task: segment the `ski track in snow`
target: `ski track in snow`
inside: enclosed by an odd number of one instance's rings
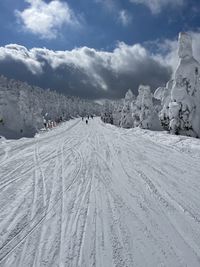
[[[142,134],[142,130],[130,131],[103,124],[98,117],[87,124],[79,119],[70,121],[47,133],[42,133],[37,137],[30,139],[25,138],[15,141],[5,141],[0,144],[1,149],[0,160],[0,266],[6,267],[51,266],[83,267],[96,266],[108,267],[159,266],[200,266],[200,166],[198,156],[193,157],[192,152],[181,151],[174,146],[155,141],[158,133]]]

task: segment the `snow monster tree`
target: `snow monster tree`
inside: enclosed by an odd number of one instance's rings
[[[170,129],[169,128],[169,122],[170,124],[169,115],[169,104],[171,101],[171,91],[173,84],[173,80],[170,80],[166,85],[166,87],[160,87],[156,90],[154,94],[154,98],[159,99],[161,102],[162,109],[159,114],[159,118],[161,123],[161,126],[166,130]]]
[[[138,90],[138,94],[135,105],[133,109],[134,126],[136,127],[138,126],[145,129],[152,129],[152,123],[154,115],[154,111],[152,97],[150,86],[146,85],[140,85]]]
[[[135,96],[130,89],[126,93],[124,101],[124,105],[122,109],[122,113],[120,126],[124,128],[132,128],[134,124],[132,113],[132,107],[135,101]]]
[[[173,76],[173,80],[168,83],[166,88],[159,88],[154,92],[154,97],[161,100],[162,108],[160,115],[161,122],[163,126],[167,127],[171,133],[178,134],[186,135],[196,137],[200,137],[200,65],[198,61],[194,59],[192,49],[192,40],[189,34],[185,33],[180,33],[178,43],[179,45],[178,49],[179,63],[177,68]]]

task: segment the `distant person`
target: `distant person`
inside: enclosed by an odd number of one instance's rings
[[[89,119],[89,114],[88,116],[88,121]]]
[[[0,124],[4,125],[4,123],[3,118],[0,118]]]
[[[86,124],[88,124],[88,120],[86,118]]]
[[[82,117],[82,122],[84,119],[84,117]]]
[[[47,128],[47,122],[45,118],[44,117],[43,122],[45,129]]]

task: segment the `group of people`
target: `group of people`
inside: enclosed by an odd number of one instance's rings
[[[85,121],[87,125],[88,123],[90,118],[93,119],[95,117],[93,115],[90,115],[86,116],[86,120]],[[84,121],[84,117],[82,117],[82,121]]]
[[[60,117],[54,120],[47,120],[44,116],[43,119],[44,128],[47,130],[47,129],[51,129],[55,127],[60,123],[64,120],[62,119],[64,118]],[[86,117],[82,116],[82,121],[86,120],[85,121],[87,125],[89,122],[90,117],[92,119],[95,117],[92,115],[87,115]]]
[[[48,120],[44,118],[43,117],[43,122],[45,129],[51,129],[55,127],[64,120],[63,119],[60,115],[60,117],[55,119],[56,120]]]

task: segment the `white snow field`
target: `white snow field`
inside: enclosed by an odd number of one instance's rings
[[[87,125],[79,119],[70,121],[51,131],[40,134],[35,138],[10,141],[0,138],[0,266],[11,267],[48,266],[57,267],[83,267],[98,266],[104,267],[163,266],[178,267],[189,266],[193,267],[200,266],[200,140],[186,137],[172,136],[166,133],[152,132],[147,130],[135,129],[126,130],[102,123],[99,118],[95,118]]]

